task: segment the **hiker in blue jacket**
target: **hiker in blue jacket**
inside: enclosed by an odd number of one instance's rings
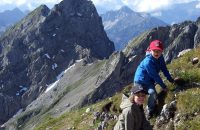
[[[146,88],[149,94],[148,100],[148,104],[147,117],[149,119],[153,116],[155,109],[156,105],[157,93],[155,89],[155,83],[159,84],[161,86],[162,90],[163,91],[167,92],[168,91],[167,87],[164,83],[159,74],[160,70],[161,70],[167,79],[169,81],[173,83],[174,81],[169,72],[166,66],[163,55],[162,54],[163,50],[163,46],[160,40],[155,40],[151,42],[149,47],[147,51],[149,52],[143,60],[139,65],[135,73],[134,80],[134,84],[137,85],[146,86]]]

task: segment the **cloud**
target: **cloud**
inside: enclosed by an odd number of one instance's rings
[[[32,3],[33,4],[37,4],[50,3],[54,3],[55,4],[60,2],[61,1],[63,0],[41,0],[43,1],[37,0],[1,0],[0,5],[5,5],[12,4],[18,6],[25,4]]]
[[[151,15],[156,17],[161,16],[162,16],[162,12],[158,11],[159,12],[155,12],[151,13]]]
[[[200,1],[200,0],[122,0],[124,4],[128,6],[134,10],[134,11],[143,12],[151,12],[156,10],[169,8],[171,5],[179,3],[186,3],[194,1]]]
[[[43,1],[39,0],[1,0],[0,5],[0,11],[13,9],[13,8],[17,7],[23,10],[32,10],[34,9],[42,4],[44,4],[51,7],[56,4],[57,4],[61,1],[63,0],[41,0]]]
[[[27,0],[1,0],[0,5],[0,6],[7,5],[12,5],[19,6],[27,3],[29,1]]]
[[[135,11],[142,12],[147,12],[155,10],[155,9],[168,7],[172,2],[171,1],[173,0],[137,0],[133,1],[129,0],[125,0],[123,1],[127,4],[125,5],[130,5],[129,8],[130,6],[133,10],[134,7]]]
[[[15,0],[3,0],[0,2],[0,6],[9,4],[13,4],[11,3]]]
[[[196,5],[196,8],[200,8],[200,3]]]
[[[53,4],[57,4],[63,0],[41,0],[43,1],[38,0],[34,0],[34,3],[39,4],[45,4],[43,3],[51,4],[49,3]],[[28,1],[29,0],[27,0],[27,1]]]
[[[158,9],[161,9],[170,7],[172,4],[177,3],[184,3],[194,1],[200,1],[200,0],[92,0],[96,7],[99,8],[97,7],[103,8],[107,10],[112,10],[119,9],[121,6],[126,5],[128,6],[135,11],[142,12],[151,12]],[[31,10],[37,7],[42,4],[45,4],[51,8],[53,5],[58,4],[58,3],[63,0],[1,0],[0,5],[0,10],[9,9],[11,8],[18,7],[21,9],[27,9]],[[197,7],[199,7],[198,5]]]
[[[124,5],[122,1],[120,0],[91,0],[95,5],[97,7],[106,8],[104,9],[113,10],[118,9],[123,5]]]
[[[18,6],[22,6],[20,5],[26,4],[26,0],[16,0],[16,5]]]
[[[195,1],[200,1],[200,0],[92,0],[95,5],[98,6],[104,7],[106,8],[115,9],[121,7],[122,5],[126,5],[128,6],[135,11],[140,12],[150,12],[154,11],[158,9],[162,9],[167,8],[176,3],[185,3]]]

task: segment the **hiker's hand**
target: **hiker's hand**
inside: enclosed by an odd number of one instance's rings
[[[183,78],[177,77],[175,78],[174,79],[174,84],[176,85],[180,85],[181,86],[185,84],[185,80]]]

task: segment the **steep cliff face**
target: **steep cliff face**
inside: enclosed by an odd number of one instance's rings
[[[97,59],[101,59],[108,58],[110,54],[114,51],[114,45],[107,37],[104,31],[101,19],[98,15],[96,10],[92,2],[87,0],[65,0],[58,4],[50,11],[45,5],[42,5],[36,9],[14,26],[12,27],[3,34],[0,40],[0,80],[1,78],[0,85],[1,87],[0,92],[1,94],[0,99],[1,103],[0,114],[0,121],[3,122],[13,115],[19,108],[24,107],[34,100],[41,93],[47,88],[47,86],[56,80],[58,75],[65,69],[71,65],[77,60],[84,59],[84,61],[88,63]]]
[[[165,59],[167,62],[171,62],[171,60],[177,57],[179,53],[180,52],[186,49],[191,49],[196,48],[199,46],[200,42],[199,43],[200,35],[199,31],[200,23],[199,25],[199,20],[198,18],[196,22],[186,21],[182,23],[178,24],[175,24],[171,26],[163,27],[158,27],[144,33],[138,37],[134,39],[130,43],[123,51],[127,56],[131,56],[143,54],[149,45],[149,44],[152,40],[159,39],[163,42],[164,46],[164,53]]]
[[[109,59],[99,60],[94,62],[90,64],[85,64],[84,60],[79,61],[71,66],[67,69],[61,74],[61,78],[48,87],[44,93],[43,93],[35,100],[24,109],[19,112],[12,118],[3,125],[7,129],[33,129],[37,124],[41,122],[42,118],[48,116],[46,115],[57,117],[65,112],[69,112],[71,109],[75,109],[82,106],[96,102],[112,95],[112,94],[121,90],[124,85],[120,77],[121,69],[124,62],[124,57],[123,53],[116,52],[111,55]]]

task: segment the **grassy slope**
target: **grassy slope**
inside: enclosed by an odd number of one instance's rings
[[[177,100],[177,113],[179,113],[182,117],[177,127],[178,130],[186,130],[184,129],[191,130],[195,130],[200,129],[200,88],[195,86],[191,84],[193,82],[200,83],[200,62],[196,64],[193,65],[191,61],[192,61],[193,58],[198,57],[200,60],[200,48],[199,48],[185,54],[184,56],[178,59],[173,61],[168,67],[172,70],[172,73],[176,76],[178,76],[185,79],[186,82],[187,80],[188,85],[185,86],[185,90],[177,94],[176,98]]]
[[[103,64],[107,61],[103,60],[98,62],[90,66],[86,66],[89,68],[82,72],[83,76],[78,80],[72,84],[64,87],[62,92],[57,93],[53,102],[50,106],[43,106],[42,108],[38,108],[30,111],[25,112],[22,114],[16,117],[16,123],[18,124],[12,123],[12,124],[17,127],[21,129],[31,129],[30,127],[34,126],[42,121],[49,120],[52,118],[51,110],[56,108],[54,107],[59,104],[60,100],[69,92],[76,88],[81,86],[81,84],[97,74],[100,70]],[[92,71],[90,70],[89,72],[89,69],[92,69]],[[35,115],[34,116],[34,117],[31,116]],[[32,117],[31,119],[29,118]]]
[[[68,128],[72,128],[74,127],[77,129],[82,130],[86,130],[93,129],[96,127],[97,127],[98,122],[94,125],[92,125],[93,117],[93,112],[96,111],[101,111],[102,106],[111,100],[109,99],[107,99],[103,101],[90,106],[87,106],[81,109],[76,110],[66,113],[59,117],[58,118],[46,117],[43,121],[39,126],[34,129],[37,130],[43,130],[47,128],[51,128],[56,130],[57,129],[63,130]],[[121,94],[119,93],[112,97],[112,101],[115,101],[115,104],[119,105],[121,98]],[[87,108],[91,108],[92,110],[91,112],[87,113],[85,112]]]
[[[194,65],[192,65],[191,61],[194,57],[198,57],[200,60],[200,48],[189,52],[180,58],[177,59],[172,62],[168,67],[170,71],[173,75],[173,77],[179,76],[180,77],[187,81],[188,85],[182,92],[176,93],[177,107],[177,111],[175,112],[180,114],[178,115],[181,116],[180,120],[175,128],[179,130],[184,130],[186,129],[191,130],[195,130],[200,129],[200,89],[196,87],[190,85],[190,83],[195,82],[196,82],[200,83],[200,63],[198,63]],[[93,116],[93,112],[96,111],[101,111],[101,108],[112,99],[113,103],[112,107],[116,107],[118,108],[121,101],[121,92],[112,97],[112,98],[107,99],[95,104],[76,110],[66,113],[63,115],[57,118],[53,118],[49,116],[43,119],[39,126],[36,127],[35,130],[43,130],[47,128],[50,128],[56,130],[60,130],[74,127],[78,130],[88,130],[93,129],[97,127],[98,122],[94,125],[92,125]],[[171,85],[166,80],[166,83],[171,91],[169,91],[165,99],[165,103],[168,103],[174,99],[174,94],[172,90],[174,89],[175,85]],[[107,130],[111,130],[113,126],[115,123],[115,121],[110,121]],[[88,113],[85,112],[87,108],[92,108],[92,111]],[[127,86],[124,91],[127,91],[130,87],[131,86]],[[151,123],[154,123],[155,119],[155,118],[151,120]],[[117,113],[113,112],[111,108],[111,113],[119,114],[119,112]]]

